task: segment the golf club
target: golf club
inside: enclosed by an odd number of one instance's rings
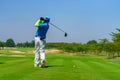
[[[67,37],[67,33],[60,28],[53,24],[54,23],[48,23],[50,24],[54,27],[61,31],[65,33],[64,36]]]

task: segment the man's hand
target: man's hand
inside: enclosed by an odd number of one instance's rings
[[[44,21],[45,19],[42,17],[40,17],[40,20]]]

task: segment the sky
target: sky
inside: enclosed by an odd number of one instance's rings
[[[58,30],[52,26],[50,24],[50,27],[48,31],[46,41],[49,42],[67,42],[85,43],[89,41],[90,40],[95,40],[99,41],[99,39],[108,38],[106,39],[111,40],[112,37],[110,35],[111,32],[116,32],[116,28],[120,28],[120,0],[0,0],[0,41],[5,41],[9,38],[13,38],[16,43],[21,42],[30,41],[34,40],[34,36],[37,29],[34,27],[34,23],[42,16],[49,16],[51,19],[51,23],[55,24],[56,25],[63,30],[68,33],[68,37],[64,37],[64,33]]]

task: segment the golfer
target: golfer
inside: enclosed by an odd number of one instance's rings
[[[46,61],[45,57],[45,53],[44,49],[46,42],[45,38],[46,40],[46,34],[49,28],[49,24],[50,18],[47,16],[43,17],[45,18],[42,17],[38,20],[37,21],[35,24],[35,27],[37,27],[37,30],[35,36],[35,56],[34,63],[34,67],[39,67],[44,68],[45,66]]]

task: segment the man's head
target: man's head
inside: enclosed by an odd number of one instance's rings
[[[40,17],[40,21],[41,20],[45,22],[48,22],[49,24],[50,20],[50,17],[46,16],[44,17]]]
[[[49,16],[45,16],[44,19],[44,21],[49,23],[50,21],[50,17]]]

